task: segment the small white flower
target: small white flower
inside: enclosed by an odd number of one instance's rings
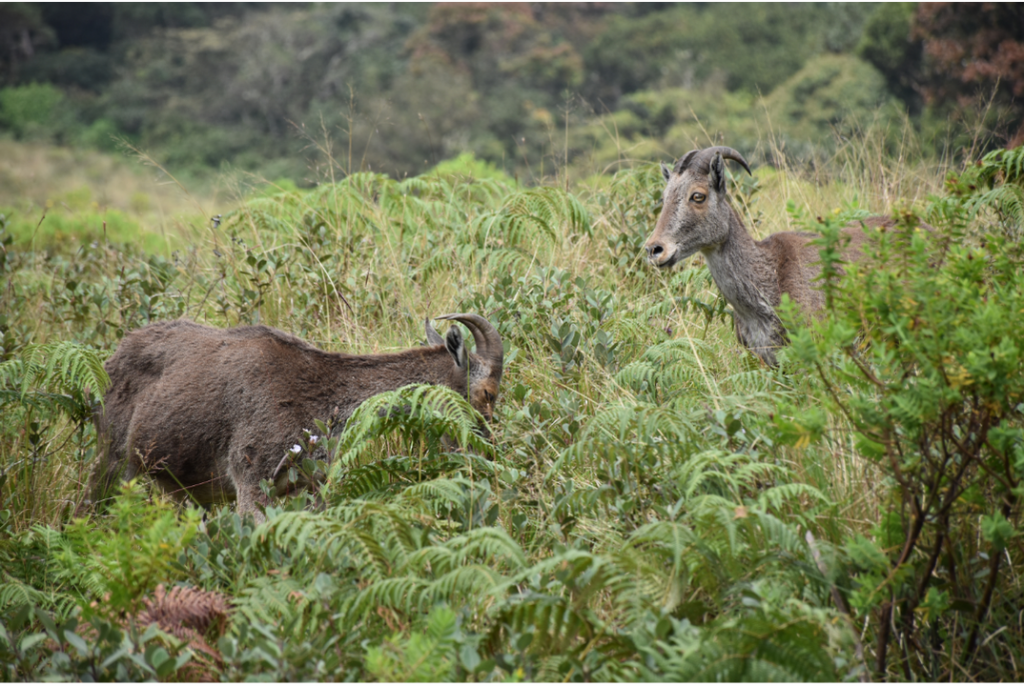
[[[297,454],[301,452],[302,450],[301,446],[297,444],[296,444],[292,446],[291,451],[293,454]]]
[[[311,435],[309,439],[309,443],[312,444],[316,444],[319,438],[317,435]]]

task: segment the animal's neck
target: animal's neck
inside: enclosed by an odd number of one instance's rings
[[[364,356],[347,356],[339,359],[339,371],[353,380],[358,380],[359,386],[369,389],[366,397],[387,390],[394,390],[403,386],[416,383],[435,384],[445,384],[448,380],[448,376],[452,367],[450,355],[442,347],[429,346],[395,353]]]
[[[717,285],[738,316],[745,320],[756,319],[775,322],[776,318],[774,309],[780,301],[780,296],[776,266],[770,255],[757,245],[744,226],[736,212],[730,208],[730,228],[726,240],[704,252],[711,273]]]

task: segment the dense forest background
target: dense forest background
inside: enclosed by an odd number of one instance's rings
[[[888,125],[896,148],[905,132],[899,120],[909,116],[926,152],[941,155],[979,145],[1016,145],[1024,140],[1024,11],[1016,4],[983,5],[819,3],[738,5],[705,3],[437,4],[189,3],[7,3],[0,5],[0,134],[20,139],[113,150],[125,142],[146,151],[167,168],[188,177],[227,167],[313,186],[326,151],[347,171],[380,171],[402,179],[466,152],[521,178],[564,170],[575,178],[617,167],[623,160],[667,158],[707,142],[725,142],[764,162],[766,138],[792,160],[813,160],[858,126]]]

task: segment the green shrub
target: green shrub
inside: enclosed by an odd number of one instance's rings
[[[123,135],[112,120],[107,118],[101,118],[96,120],[79,134],[78,139],[82,145],[105,151],[112,152],[119,148],[119,140]]]
[[[733,197],[763,228],[787,222],[822,229],[829,307],[820,321],[794,322],[782,369],[766,369],[736,343],[728,306],[700,261],[655,274],[643,262],[643,244],[659,212],[663,180],[656,164],[639,165],[583,192],[445,172],[404,179],[362,172],[303,191],[283,181],[257,189],[205,228],[189,249],[161,257],[115,241],[78,243],[74,252],[13,241],[0,218],[4,310],[0,320],[0,635],[0,672],[6,680],[188,678],[190,646],[126,621],[157,583],[177,583],[230,596],[232,611],[223,632],[206,640],[221,658],[202,675],[223,680],[309,681],[431,678],[467,681],[800,680],[1010,678],[1024,651],[1018,623],[1022,458],[1021,334],[1012,327],[1024,304],[1020,236],[1022,150],[994,153],[949,182],[927,211],[935,233],[910,232],[911,216],[878,239],[882,260],[841,277],[831,260],[841,213],[789,212],[763,201],[770,192],[823,197],[855,217],[871,184],[821,186],[788,170],[741,177]],[[337,436],[324,421],[311,422],[291,468],[319,485],[310,492],[270,502],[261,525],[225,506],[179,512],[137,482],[106,513],[67,523],[96,448],[89,416],[104,384],[101,362],[128,330],[181,315],[217,324],[264,323],[288,330],[326,349],[378,352],[422,343],[424,315],[479,311],[499,328],[507,354],[492,441],[478,433],[480,416],[450,389],[416,385],[370,399]],[[669,115],[686,104],[681,91],[635,99],[630,118],[672,131]],[[94,221],[90,194],[76,189],[49,208],[53,215]],[[723,111],[739,111],[743,95],[735,94]]]
[[[937,201],[929,213],[937,228],[926,232],[912,213],[898,213],[895,228],[873,234],[872,260],[848,269],[845,278],[832,271],[840,225],[828,220],[818,227],[823,234],[824,287],[829,310],[822,321],[796,327],[787,355],[794,374],[816,374],[830,393],[829,409],[847,418],[859,453],[887,476],[879,521],[870,538],[857,534],[844,544],[850,573],[849,601],[858,623],[869,621],[875,638],[874,675],[942,681],[974,662],[983,644],[996,655],[1014,647],[1015,640],[997,638],[1006,622],[1013,622],[1003,599],[1021,591],[1019,579],[1010,577],[1014,560],[1023,555],[1019,500],[1024,479],[1024,332],[1018,322],[1024,307],[1024,255],[1018,242],[997,227],[973,235],[965,230],[979,191],[974,183],[950,179],[953,194]],[[987,163],[1008,185],[1020,183],[1020,149]],[[1009,676],[995,662],[981,668],[986,678],[997,680]]]
[[[891,111],[889,94],[883,77],[873,66],[855,57],[844,55],[823,54],[818,56],[780,85],[765,100],[782,132],[791,145],[798,143],[807,151],[816,142],[821,143],[839,136],[849,137],[852,133],[851,126],[866,126],[877,117],[893,116],[898,111]]]
[[[439,176],[456,175],[468,180],[474,179],[478,180],[489,179],[514,188],[517,184],[516,180],[511,177],[491,163],[479,159],[471,152],[465,152],[456,157],[441,162],[424,175],[428,176],[435,175]]]
[[[18,138],[48,138],[54,134],[54,129],[64,101],[64,95],[59,89],[49,83],[23,85],[0,89],[0,124],[12,131]]]

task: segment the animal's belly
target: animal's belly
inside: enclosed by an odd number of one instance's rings
[[[176,497],[183,497],[204,504],[234,497],[235,489],[228,471],[228,450],[230,431],[216,422],[204,421],[200,412],[192,412],[189,422],[180,421],[184,417],[179,413],[170,413],[171,416],[153,416],[156,412],[137,412],[133,419],[127,447],[137,471],[148,473],[162,489]]]
[[[173,446],[168,446],[164,449],[158,446],[149,452],[147,459],[138,458],[136,463],[166,492],[178,498],[191,499],[203,505],[226,499],[233,499],[235,495],[234,484],[227,471],[227,455],[226,450],[219,455],[212,445],[200,450],[186,450]]]

